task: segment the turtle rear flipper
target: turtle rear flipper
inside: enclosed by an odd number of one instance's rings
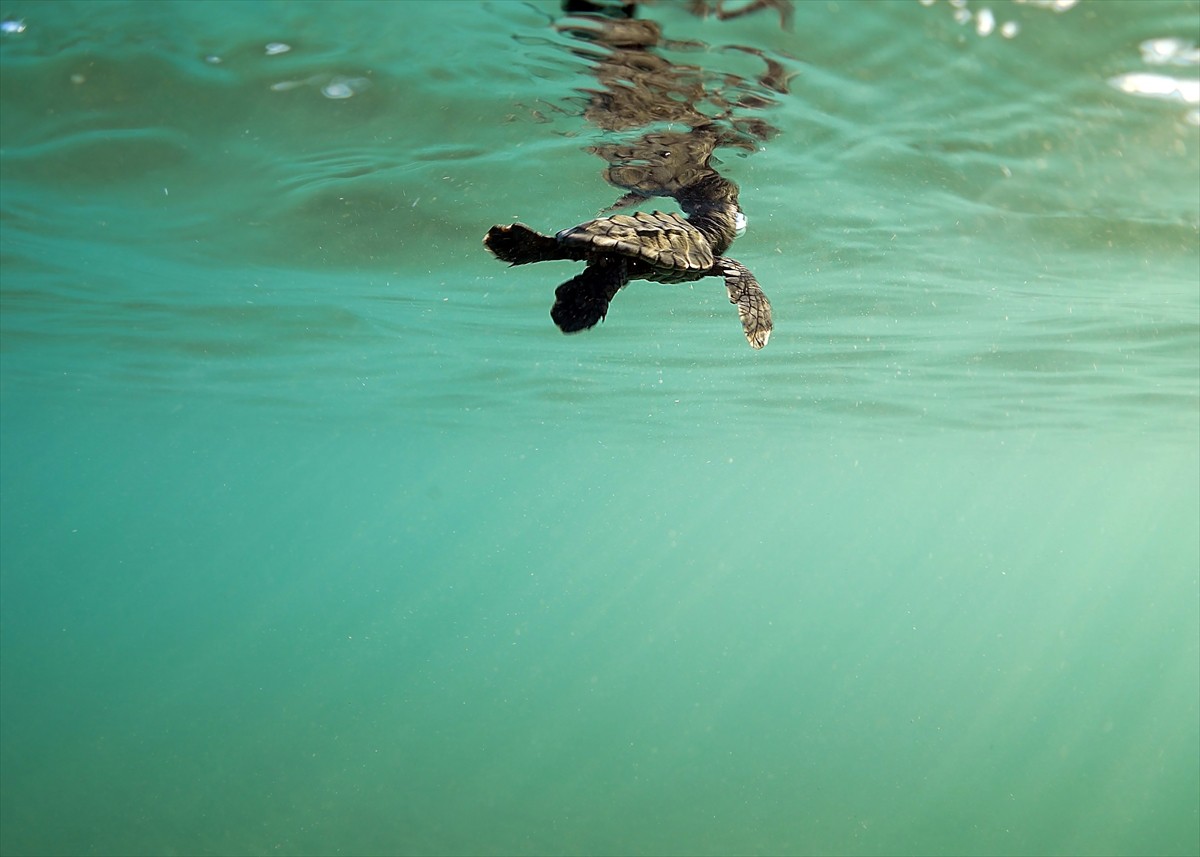
[[[745,335],[752,348],[761,349],[767,344],[772,328],[771,307],[769,301],[751,272],[743,265],[735,260],[723,258],[720,262],[729,295],[730,302],[736,305],[744,330]]]
[[[605,317],[609,304],[618,291],[628,283],[628,275],[625,260],[619,257],[611,260],[598,260],[586,267],[582,273],[560,285],[555,292],[556,299],[550,313],[553,320],[563,333],[575,333],[591,328]]]
[[[509,226],[497,225],[492,227],[484,237],[484,244],[497,258],[513,265],[518,265],[550,260],[572,259],[576,256],[564,252],[564,249],[555,238],[541,234],[520,223],[515,223]]]

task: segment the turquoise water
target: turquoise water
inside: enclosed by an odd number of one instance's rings
[[[597,85],[571,34],[554,30],[558,3],[0,3],[0,309],[0,853],[23,854],[916,854],[1183,855],[1200,853],[1200,134],[1196,95],[1200,3],[964,3],[798,3],[789,30],[772,11],[721,21],[666,2],[643,8],[672,42],[659,54],[722,79],[753,80],[770,57],[791,80],[754,114],[778,130],[755,148],[718,150],[720,173],[738,182],[751,227],[730,251],[754,271],[774,304],[775,332],[763,352],[749,350],[719,281],[629,285],[596,330],[564,338],[547,317],[555,286],[578,267],[566,262],[506,269],[479,244],[488,226],[520,220],[548,233],[592,217],[617,197],[590,148],[606,138],[580,116],[579,91]]]

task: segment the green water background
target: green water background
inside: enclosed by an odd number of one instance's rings
[[[967,4],[968,22],[947,3],[800,3],[790,32],[770,15],[700,22],[672,3],[647,10],[674,40],[672,60],[751,77],[762,64],[719,45],[752,45],[787,63],[793,92],[764,114],[781,132],[752,155],[722,150],[722,172],[740,183],[751,230],[733,246],[773,299],[777,329],[763,353],[748,349],[719,282],[629,287],[596,331],[563,338],[546,313],[569,264],[508,271],[478,244],[488,225],[519,219],[548,231],[587,219],[614,199],[568,98],[595,81],[551,26],[555,3],[2,3],[0,17],[25,24],[0,40],[0,847],[3,854],[1196,854],[1200,847],[1200,138],[1195,103],[1123,91],[1114,81],[1133,73],[1196,80],[1195,55],[1160,64],[1138,47],[1152,39],[1200,40],[1198,3],[1086,2],[1064,11],[1005,2]],[[983,7],[1018,34],[978,32]]]

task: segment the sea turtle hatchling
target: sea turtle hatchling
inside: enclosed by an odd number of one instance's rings
[[[690,282],[709,276],[724,277],[731,303],[736,304],[748,343],[756,350],[766,346],[772,327],[770,303],[751,272],[739,262],[722,255],[745,226],[745,218],[736,203],[737,185],[715,176],[717,181],[674,194],[688,217],[656,211],[598,218],[558,232],[555,236],[544,235],[520,223],[493,226],[484,237],[484,244],[498,259],[516,265],[551,260],[586,261],[583,272],[558,286],[550,317],[564,333],[575,333],[592,327],[605,317],[610,301],[630,280],[641,279],[664,283]]]

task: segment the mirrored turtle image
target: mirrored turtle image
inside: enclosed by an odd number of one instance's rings
[[[484,237],[484,244],[497,258],[514,266],[549,260],[570,260],[587,262],[583,272],[558,286],[550,316],[563,333],[574,333],[591,328],[605,317],[611,300],[630,280],[647,280],[662,283],[682,283],[717,275],[725,280],[730,302],[736,305],[748,343],[757,350],[766,345],[772,329],[770,303],[752,274],[742,263],[723,255],[733,241],[745,228],[746,219],[737,205],[737,186],[712,172],[694,185],[673,194],[688,217],[656,211],[598,218],[547,236],[520,223],[493,226]]]

